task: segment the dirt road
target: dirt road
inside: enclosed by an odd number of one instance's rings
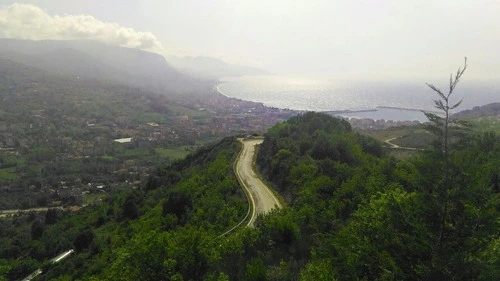
[[[253,170],[253,162],[255,151],[255,146],[263,142],[263,139],[250,139],[248,140],[241,140],[243,147],[236,163],[236,174],[240,182],[247,192],[251,204],[253,208],[248,221],[247,226],[253,226],[256,218],[259,214],[264,214],[269,212],[273,209],[282,207],[280,203],[266,185],[261,181]]]

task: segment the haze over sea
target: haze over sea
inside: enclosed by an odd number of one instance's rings
[[[393,120],[408,120],[427,121],[421,110],[435,111],[433,100],[438,96],[426,86],[426,82],[433,83],[444,91],[448,90],[446,80],[398,81],[356,81],[315,79],[272,75],[264,76],[248,76],[237,78],[225,78],[218,87],[219,91],[226,96],[256,102],[260,102],[267,106],[286,109],[314,111],[340,111],[347,110],[359,112],[342,113],[338,115],[348,117]],[[452,102],[458,102],[461,98],[465,98],[458,110],[463,110],[482,105],[495,102],[500,102],[500,83],[489,81],[464,81],[460,82],[452,96]]]

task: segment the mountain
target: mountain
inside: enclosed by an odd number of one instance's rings
[[[194,92],[191,96],[181,92],[177,96],[165,95],[126,85],[98,80],[78,79],[6,59],[0,58],[0,209],[26,208],[46,205],[46,191],[23,188],[32,185],[58,187],[58,182],[64,181],[73,188],[73,179],[79,178],[86,182],[104,182],[116,184],[139,181],[147,174],[146,170],[159,161],[183,157],[190,151],[204,142],[241,132],[261,131],[271,125],[282,120],[295,113],[273,109],[269,109],[260,104],[230,99],[212,92]],[[60,49],[60,57],[79,63],[77,58],[86,58],[90,62],[91,56],[72,49]],[[80,68],[80,73],[105,70],[101,61],[94,60],[90,63],[82,63],[88,69]],[[96,166],[82,161],[82,157],[102,167],[97,171],[88,169]],[[114,139],[131,139],[128,145],[115,144]],[[124,171],[128,168],[135,174],[134,179],[124,177]],[[133,160],[136,164],[117,169],[128,160]],[[70,70],[70,66],[53,64],[53,66]],[[83,187],[76,183],[75,190]],[[36,198],[27,202],[24,198]]]
[[[253,75],[264,75],[269,73],[261,69],[227,63],[221,60],[214,58],[202,56],[195,57],[189,56],[180,58],[174,56],[170,56],[166,59],[173,66],[181,72],[192,76],[204,79],[219,79],[225,77]]]
[[[154,163],[168,161],[168,153],[157,154],[155,149],[167,147],[172,148],[208,138],[207,134],[214,135],[213,125],[207,124],[210,119],[209,113],[186,107],[161,95],[134,87],[95,80],[73,79],[13,61],[0,58],[0,209],[5,209],[34,206],[37,202],[37,198],[47,197],[49,193],[39,190],[31,192],[23,187],[38,181],[38,186],[52,186],[57,188],[57,182],[64,181],[73,184],[68,179],[80,178],[87,182],[99,181],[113,183],[122,182],[113,171],[125,161],[134,160],[134,165],[144,171]],[[122,146],[112,140],[121,138],[133,138],[141,143]],[[87,171],[92,165],[87,160],[97,163],[102,168],[98,171]],[[189,122],[194,117],[198,118],[198,123],[194,125]],[[130,159],[126,151],[133,151],[133,155]],[[26,202],[23,207],[23,198],[34,199]],[[81,161],[83,156],[88,156],[85,161]],[[108,158],[102,162],[104,154]],[[40,158],[39,151],[44,151]],[[6,194],[5,188],[10,189]]]
[[[93,41],[68,41],[46,40],[39,41],[6,39],[0,39],[0,58],[8,59],[15,62],[45,70],[49,72],[84,80],[105,80],[153,90],[160,92],[179,92],[196,90],[202,82],[179,72],[170,66],[161,55],[141,50],[107,45]]]
[[[492,103],[481,106],[477,106],[471,109],[458,112],[452,115],[452,118],[462,118],[460,119],[469,118],[477,118],[491,116],[496,116],[500,115],[500,103]]]

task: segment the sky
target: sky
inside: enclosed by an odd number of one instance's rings
[[[393,79],[440,78],[447,79],[448,75],[462,65],[464,57],[468,56],[469,68],[466,76],[472,79],[489,79],[500,80],[500,53],[498,49],[500,45],[500,0],[328,0],[121,0],[0,0],[0,37],[27,39],[92,39],[115,45],[148,50],[166,55],[187,56],[211,56],[232,63],[258,67],[277,74],[325,77],[343,79]]]

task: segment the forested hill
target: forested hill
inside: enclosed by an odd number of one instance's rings
[[[168,157],[163,151],[205,140],[223,135],[214,130],[211,120],[214,115],[196,108],[183,106],[159,94],[124,85],[99,81],[87,81],[56,75],[47,71],[0,58],[0,209],[11,209],[56,206],[81,203],[82,193],[91,187],[88,183],[110,187],[138,181],[145,181],[149,170]],[[131,137],[131,142],[125,145],[112,140]],[[63,186],[70,190],[60,191]]]
[[[464,136],[450,147],[450,154],[447,160],[441,149],[429,151],[414,159],[400,161],[383,156],[380,146],[372,140],[354,133],[345,121],[314,113],[308,113],[276,126],[268,131],[258,157],[258,162],[264,174],[287,199],[290,207],[281,214],[264,219],[264,224],[279,221],[280,231],[274,233],[273,248],[267,252],[274,262],[267,262],[266,277],[273,276],[276,267],[287,267],[288,279],[315,280],[500,280],[500,243],[498,218],[500,214],[500,138],[492,133]]]
[[[452,115],[453,118],[458,118],[462,119],[467,118],[467,119],[484,117],[490,116],[497,117],[495,116],[500,116],[500,103],[490,103],[492,104],[488,104],[481,106],[477,106],[471,109],[458,112]]]
[[[42,215],[32,214],[26,217],[18,217],[11,220],[0,220],[0,280],[19,280],[42,266],[44,273],[36,280],[202,280],[221,256],[220,240],[218,236],[238,223],[246,215],[248,203],[232,172],[232,166],[240,147],[235,138],[226,138],[218,143],[204,148],[175,164],[157,167],[146,187],[134,190],[128,189],[115,193],[100,203],[86,207],[73,215],[54,209]],[[75,254],[63,262],[53,265],[47,260],[71,248],[77,250]]]
[[[90,206],[75,215],[67,215],[19,218],[11,222],[2,221],[0,273],[12,280],[42,264],[43,260],[71,247],[78,251],[75,255],[56,265],[45,263],[43,280],[321,280],[500,280],[500,224],[500,138],[492,133],[466,136],[449,146],[449,157],[445,158],[441,149],[431,150],[409,160],[398,160],[386,156],[379,143],[352,130],[346,121],[317,113],[306,113],[274,126],[266,134],[257,158],[262,174],[284,198],[287,206],[257,219],[255,228],[240,228],[225,237],[217,237],[237,222],[246,212],[247,202],[232,172],[232,164],[239,150],[238,144],[232,137],[206,148],[174,165],[160,167],[143,188],[110,197],[99,205]]]

